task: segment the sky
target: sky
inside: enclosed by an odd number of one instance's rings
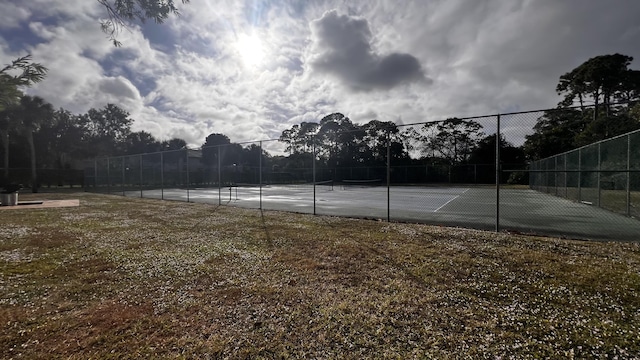
[[[326,115],[339,111],[358,124],[374,119],[402,124],[555,107],[561,98],[554,92],[559,77],[594,56],[619,53],[640,59],[640,1],[634,0],[415,0],[335,0],[193,0],[185,5],[177,1],[181,15],[161,24],[133,24],[117,35],[123,46],[116,48],[100,29],[99,21],[108,15],[96,0],[0,0],[0,61],[2,65],[27,54],[50,70],[46,79],[26,92],[78,114],[113,103],[130,112],[134,131],[145,130],[161,140],[179,137],[193,147],[201,146],[209,133],[223,133],[235,142],[278,138],[283,131],[303,121],[317,122]],[[630,67],[640,69],[638,59]],[[279,144],[266,145],[277,151]]]

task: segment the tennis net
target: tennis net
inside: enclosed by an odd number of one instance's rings
[[[345,190],[357,188],[364,188],[377,187],[381,186],[385,184],[382,179],[343,179],[340,183],[342,189]]]

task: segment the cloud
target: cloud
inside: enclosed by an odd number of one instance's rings
[[[558,77],[593,56],[617,52],[636,57],[633,69],[640,69],[640,29],[636,18],[640,5],[636,0],[621,0],[617,7],[601,1],[572,0],[558,1],[496,0],[405,0],[400,7],[395,0],[359,0],[281,1],[254,0],[214,2],[197,0],[180,7],[182,15],[159,25],[135,25],[119,34],[124,47],[115,49],[99,27],[99,18],[106,14],[96,0],[31,0],[19,2],[4,1],[0,21],[0,55],[2,65],[28,53],[50,70],[46,79],[27,91],[76,113],[105,106],[107,102],[116,103],[132,114],[134,130],[147,130],[158,138],[182,137],[192,146],[200,146],[209,133],[220,132],[237,141],[278,138],[282,131],[303,121],[318,121],[327,114],[341,112],[360,124],[375,119],[408,123],[556,106],[559,98],[554,92]],[[261,63],[248,67],[238,51],[238,39],[255,35],[265,52]],[[533,130],[528,123],[518,129],[521,135]],[[280,144],[275,140],[264,144],[274,149]]]
[[[349,87],[355,90],[368,91],[378,89],[389,89],[404,83],[418,82],[429,83],[430,79],[426,77],[418,59],[410,54],[394,52],[386,55],[377,54],[372,47],[372,34],[366,19],[353,17],[346,15],[339,15],[336,9],[323,14],[321,18],[311,22],[311,28],[313,45],[309,59],[310,65],[314,71],[334,75]]]
[[[97,85],[97,89],[103,94],[114,97],[121,101],[125,101],[130,100],[139,101],[140,95],[136,87],[127,79],[121,76],[116,77],[105,78],[100,80]]]
[[[18,27],[21,22],[28,19],[31,14],[30,10],[17,6],[16,4],[3,2],[2,7],[2,12],[0,12],[0,28],[13,28]]]

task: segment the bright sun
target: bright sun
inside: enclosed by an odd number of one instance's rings
[[[265,55],[263,46],[261,40],[255,35],[241,35],[238,39],[236,46],[238,52],[244,64],[249,67],[255,67],[259,65],[263,62]]]

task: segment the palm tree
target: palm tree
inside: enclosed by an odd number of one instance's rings
[[[20,110],[21,112],[20,103],[12,104],[0,111],[0,143],[2,143],[3,151],[3,163],[4,167],[3,171],[3,175],[0,182],[0,186],[7,185],[9,184],[9,149],[11,136],[16,135],[20,135],[21,129]]]
[[[16,112],[17,118],[20,122],[19,128],[25,136],[29,147],[31,167],[31,185],[33,194],[37,192],[38,188],[35,145],[33,135],[44,123],[52,121],[54,111],[53,106],[40,97],[24,95],[21,99]]]
[[[40,64],[31,62],[31,56],[27,55],[13,61],[0,70],[0,111],[13,104],[17,103],[23,94],[19,89],[20,86],[30,86],[43,80],[46,76],[47,68]],[[20,75],[11,75],[11,71],[21,71]]]
[[[3,149],[3,161],[4,167],[2,180],[0,183],[0,185],[4,185],[5,182],[8,181],[9,157],[9,131],[12,127],[10,121],[11,119],[8,108],[0,111],[0,143],[2,143]]]
[[[23,94],[19,87],[24,86],[30,86],[43,80],[46,76],[47,68],[40,64],[31,62],[31,56],[29,55],[17,59],[0,70],[0,141],[3,146],[4,162],[3,183],[8,181],[9,171],[9,136],[10,130],[16,127],[12,122],[16,122],[12,113],[14,109],[9,109],[14,107],[18,104]],[[22,72],[18,75],[12,75],[11,72],[17,70]]]

